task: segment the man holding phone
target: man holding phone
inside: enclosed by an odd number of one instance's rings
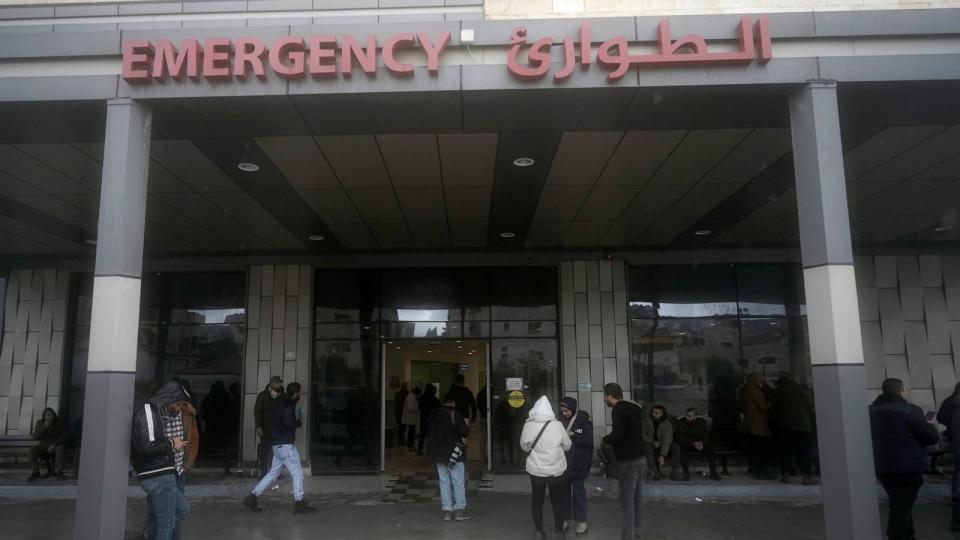
[[[188,445],[197,443],[185,439],[184,417],[192,418],[196,415],[190,402],[191,394],[177,381],[168,381],[134,413],[131,440],[131,459],[142,489],[147,493],[147,513],[144,536],[151,540],[179,540],[181,524],[189,512],[189,506],[184,495]]]

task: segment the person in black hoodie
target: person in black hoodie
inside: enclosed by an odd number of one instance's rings
[[[939,439],[939,433],[934,425],[924,417],[922,409],[907,402],[908,391],[900,379],[891,378],[883,382],[882,393],[869,408],[874,450],[876,473],[889,498],[889,514],[887,535],[890,540],[913,540],[915,536],[912,514],[912,509],[923,481],[922,472],[925,468],[926,454],[924,446],[936,443]]]
[[[437,396],[437,388],[432,384],[428,383],[423,393],[418,399],[419,409],[421,421],[420,422],[421,427],[418,445],[417,455],[423,455],[424,445],[429,435],[429,419],[432,412],[442,406]]]
[[[588,526],[588,516],[587,495],[584,482],[589,476],[592,463],[594,450],[593,427],[589,415],[586,411],[578,410],[578,401],[571,397],[564,397],[560,403],[561,420],[565,425],[568,434],[572,442],[572,448],[566,452],[567,467],[565,476],[570,483],[571,503],[568,507],[572,515],[566,517],[575,521],[575,533],[579,535],[587,532]]]
[[[456,410],[454,401],[448,393],[442,406],[433,411],[428,419],[429,439],[426,452],[427,459],[436,465],[438,475],[444,521],[464,521],[471,518],[465,513],[466,505],[466,480],[465,463],[466,456],[464,440],[469,435],[469,429],[463,416]],[[454,488],[451,495],[451,483]]]
[[[145,536],[153,540],[178,540],[180,536],[180,526],[190,510],[179,479],[184,474],[183,467],[185,450],[190,441],[180,436],[169,436],[171,426],[185,408],[190,407],[191,396],[178,381],[168,381],[134,413],[131,437],[131,459],[134,470],[148,499]],[[183,434],[183,426],[180,422],[179,433]]]
[[[607,406],[612,408],[612,432],[602,439],[603,444],[613,447],[615,456],[620,468],[619,479],[619,494],[622,513],[623,527],[622,540],[632,540],[639,537],[641,524],[641,498],[642,494],[641,479],[644,470],[645,452],[643,434],[643,410],[640,405],[624,400],[622,388],[617,383],[609,383],[604,386],[604,397]]]
[[[457,373],[454,379],[454,383],[446,395],[443,401],[454,400],[456,411],[471,425],[476,423],[478,413],[476,400],[474,394],[465,384],[465,379],[463,373]]]
[[[301,384],[293,382],[287,385],[286,394],[279,397],[273,409],[272,430],[271,436],[273,456],[271,469],[244,499],[243,504],[252,510],[258,512],[262,511],[257,498],[276,481],[282,468],[286,468],[292,477],[294,502],[293,514],[316,513],[316,508],[312,507],[304,500],[303,477],[299,453],[295,445],[296,429],[302,427],[302,413],[298,411],[296,405],[300,398]]]
[[[48,407],[43,410],[42,417],[36,424],[31,434],[34,440],[39,441],[30,451],[30,457],[33,471],[27,481],[31,482],[40,477],[39,468],[40,460],[53,457],[53,464],[47,461],[48,473],[42,478],[55,477],[62,480],[66,479],[63,473],[64,449],[66,443],[70,436],[70,432],[53,409]]]

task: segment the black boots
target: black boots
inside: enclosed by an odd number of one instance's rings
[[[247,497],[243,500],[242,504],[247,507],[256,512],[262,512],[263,508],[258,505],[258,501],[256,496],[251,493],[246,496]]]
[[[293,512],[295,514],[303,514],[314,513],[318,510],[314,507],[309,506],[305,500],[295,501]]]

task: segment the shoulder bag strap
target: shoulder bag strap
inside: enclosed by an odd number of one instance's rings
[[[531,446],[531,453],[535,448],[536,446],[544,432],[550,423],[550,421],[547,421],[541,429]]]

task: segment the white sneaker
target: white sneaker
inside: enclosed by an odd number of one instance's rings
[[[279,484],[276,484],[271,487],[271,491],[275,491],[279,490],[280,486]]]
[[[585,534],[587,531],[588,527],[587,522],[577,522],[576,524],[575,533],[579,535],[580,534]]]

